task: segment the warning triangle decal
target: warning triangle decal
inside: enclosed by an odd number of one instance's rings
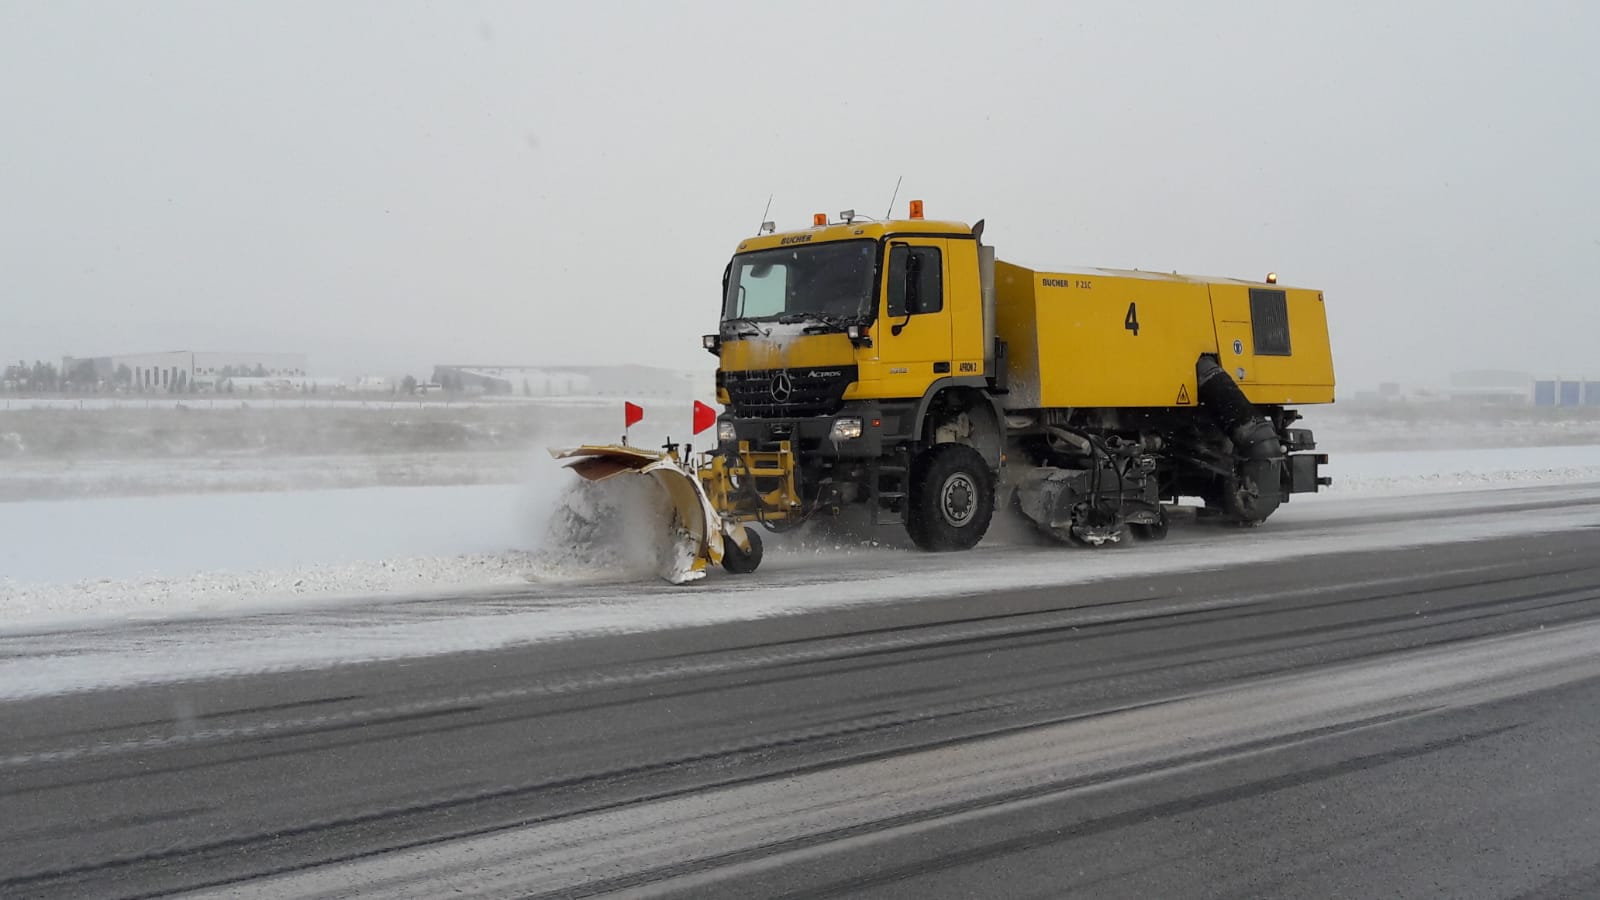
[[[1176,405],[1184,406],[1191,405],[1191,401],[1185,385],[1180,385],[1176,401]]]

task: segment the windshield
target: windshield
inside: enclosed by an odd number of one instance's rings
[[[869,240],[855,240],[757,251],[736,256],[731,264],[723,314],[724,321],[742,319],[818,318],[826,320],[859,319],[874,309],[877,242]]]

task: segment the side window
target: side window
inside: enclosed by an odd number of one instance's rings
[[[941,312],[943,305],[942,274],[942,252],[936,247],[921,247],[893,246],[890,253],[888,281],[888,317],[902,317],[907,315],[906,300],[906,274],[909,261],[915,257],[918,270],[917,297],[917,308],[911,310],[912,314]]]
[[[1291,356],[1290,336],[1285,292],[1281,290],[1250,289],[1251,318],[1253,333],[1254,355]]]
[[[778,315],[786,309],[786,300],[788,267],[780,265],[746,265],[742,265],[737,282],[740,295],[734,309],[734,315],[744,317],[762,317]]]

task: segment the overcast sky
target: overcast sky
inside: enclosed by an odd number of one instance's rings
[[[732,3],[81,2],[0,0],[0,359],[186,348],[306,351],[320,373],[423,371],[436,362],[595,363],[622,361],[709,368],[697,336],[715,328],[721,271],[736,242],[756,228],[769,193],[779,227],[805,227],[813,211],[883,213],[898,175],[935,218],[984,219],[1001,258],[1034,267],[1115,266],[1254,277],[1275,269],[1286,282],[1325,289],[1341,383],[1362,388],[1386,377],[1440,381],[1451,369],[1490,366],[1600,375],[1600,3]]]

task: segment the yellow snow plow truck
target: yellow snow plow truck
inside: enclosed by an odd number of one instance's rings
[[[1331,483],[1319,470],[1327,462],[1292,406],[1333,402],[1334,375],[1322,292],[1282,285],[1270,273],[1262,282],[1107,269],[1037,270],[998,260],[983,240],[983,225],[925,219],[916,200],[906,220],[870,221],[846,211],[836,222],[819,213],[811,229],[777,233],[769,223],[739,246],[724,274],[720,329],[702,340],[719,361],[716,449],[682,460],[675,445],[658,451],[608,444],[555,452],[588,479],[644,471],[665,485],[677,512],[669,581],[687,581],[717,562],[734,574],[754,571],[762,556],[755,523],[775,532],[864,503],[875,522],[903,527],[916,547],[930,551],[968,550],[983,538],[997,505],[1009,506],[1052,537],[1089,545],[1166,535],[1167,505],[1187,496],[1204,502],[1200,514],[1243,525],[1260,524],[1293,495]]]

